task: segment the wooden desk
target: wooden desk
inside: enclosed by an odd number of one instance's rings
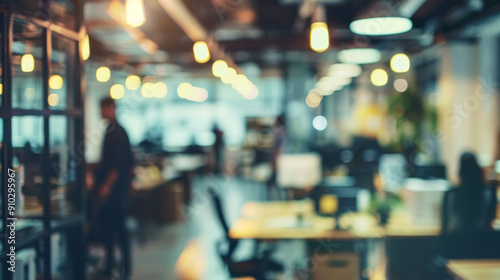
[[[447,265],[448,271],[455,277],[461,280],[495,280],[500,279],[500,260],[457,260],[455,261],[449,261]]]
[[[353,215],[356,220],[356,225],[347,230],[334,230],[335,226],[335,219],[330,217],[322,217],[315,214],[314,209],[313,202],[309,200],[303,201],[247,202],[242,209],[242,216],[232,225],[229,233],[232,238],[239,239],[315,239],[344,240],[394,238],[431,237],[439,235],[439,227],[435,226],[429,227],[416,226],[410,223],[408,215],[403,212],[394,214],[386,227],[379,227],[372,216],[360,214]],[[300,223],[298,216],[303,216]]]

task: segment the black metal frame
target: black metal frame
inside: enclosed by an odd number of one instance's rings
[[[16,240],[16,251],[21,250],[26,247],[34,246],[41,249],[39,255],[43,261],[43,279],[52,279],[51,272],[51,235],[56,232],[65,232],[68,237],[68,251],[71,259],[72,279],[85,280],[85,251],[83,231],[85,200],[85,161],[83,160],[76,166],[76,216],[63,220],[56,226],[52,225],[50,194],[50,164],[49,117],[58,115],[67,116],[74,126],[72,130],[73,143],[79,145],[82,151],[84,142],[83,107],[84,102],[83,63],[80,53],[80,42],[83,24],[83,0],[74,0],[76,13],[76,30],[71,30],[52,22],[50,18],[35,18],[13,10],[12,1],[3,1],[0,5],[1,36],[2,52],[1,51],[3,93],[0,97],[2,101],[0,108],[0,117],[3,121],[2,167],[0,189],[0,198],[3,202],[1,217],[3,224],[1,240],[4,250],[0,252],[0,256],[2,271],[0,278],[6,280],[13,279],[13,273],[7,270],[4,263],[9,245],[6,238],[8,233],[7,222],[7,169],[12,167],[13,159],[12,134],[12,116],[43,116],[44,145],[42,153],[43,203],[43,231],[37,232],[22,240]],[[43,53],[42,57],[43,99],[43,110],[28,110],[12,108],[12,65],[13,21],[15,17],[35,24],[43,29]],[[72,62],[75,67],[72,72],[74,76],[68,81],[74,81],[67,93],[75,95],[67,98],[74,103],[68,109],[60,111],[50,110],[47,99],[49,94],[48,81],[51,71],[52,37],[53,32],[76,43]],[[48,11],[50,0],[43,0],[43,10]]]

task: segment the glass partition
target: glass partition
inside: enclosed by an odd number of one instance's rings
[[[12,59],[12,107],[23,109],[43,109],[43,87],[42,64],[42,55],[45,49],[43,45],[43,38],[44,32],[42,28],[34,24],[18,18],[14,18],[13,28]]]
[[[51,198],[52,214],[54,218],[58,218],[69,217],[75,213],[76,181],[76,167],[82,162],[83,158],[76,149],[74,144],[74,120],[65,116],[52,116],[49,120],[50,158]]]
[[[64,37],[53,34],[52,39],[52,47],[53,49],[51,59],[51,75],[49,78],[49,92],[48,103],[50,108],[56,110],[62,110],[73,107],[74,85],[73,75],[68,71],[74,71],[75,52],[76,48],[76,42],[64,38]]]
[[[43,214],[43,192],[42,157],[44,141],[43,132],[43,118],[39,116],[25,116],[21,117],[12,117],[12,142],[13,152],[12,167],[16,173],[16,211],[17,216],[22,218],[33,217],[41,217]]]

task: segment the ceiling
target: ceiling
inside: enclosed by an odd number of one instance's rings
[[[319,2],[324,6],[327,23],[330,29],[332,50],[351,47],[370,46],[390,50],[396,48],[411,52],[416,52],[438,40],[455,36],[460,36],[458,30],[470,23],[500,13],[499,1],[487,0],[391,0],[390,3],[399,13],[413,20],[414,27],[412,31],[399,35],[371,37],[355,36],[349,29],[349,24],[360,14],[369,10],[379,0],[144,0],[146,19],[145,24],[138,28],[131,28],[123,21],[124,0],[86,0],[84,15],[91,42],[91,53],[94,58],[134,65],[149,63],[173,63],[191,68],[204,67],[195,63],[191,52],[193,41],[205,36],[215,50],[216,56],[230,58],[238,64],[249,61],[264,64],[279,64],[299,56],[306,60],[313,61],[330,54],[316,54],[310,50],[308,37],[309,27],[314,9]]]

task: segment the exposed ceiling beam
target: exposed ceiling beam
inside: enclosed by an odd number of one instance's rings
[[[228,64],[239,72],[239,69],[231,58],[227,55],[225,53],[221,46],[212,38],[198,20],[185,5],[181,0],[158,0],[158,2],[168,14],[186,34],[193,42],[200,41],[204,41],[207,43],[211,56],[215,59],[220,59],[225,60]]]
[[[125,6],[118,0],[112,0],[109,5],[107,11],[108,15],[120,25],[138,44],[143,50],[150,54],[153,54],[157,52],[159,48],[157,44],[146,36],[144,32],[138,28],[132,27],[126,23],[125,16]]]

